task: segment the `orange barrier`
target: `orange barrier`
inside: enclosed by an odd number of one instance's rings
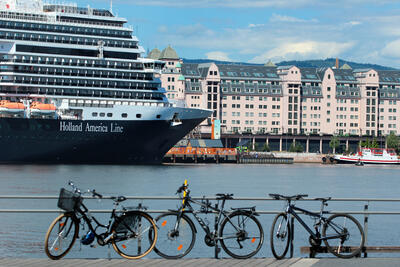
[[[227,155],[231,155],[236,156],[237,152],[236,148],[203,148],[183,147],[173,147],[166,153],[169,155],[177,154],[182,155],[220,155],[224,156]]]

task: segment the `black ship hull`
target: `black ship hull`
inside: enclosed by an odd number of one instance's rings
[[[200,123],[205,118],[182,120],[180,125],[172,126],[170,121],[92,121],[14,118],[0,118],[0,163],[8,163],[19,164],[23,163],[48,164],[160,164],[166,152],[190,131]]]

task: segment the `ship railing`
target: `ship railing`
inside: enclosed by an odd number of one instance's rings
[[[343,210],[334,210],[326,211],[327,214],[335,214],[342,213],[355,215],[363,217],[363,226],[365,234],[365,246],[367,247],[370,216],[381,216],[400,215],[400,208],[387,207],[383,209],[382,203],[400,204],[400,199],[394,198],[331,198],[328,203],[334,205],[333,202],[338,202],[347,209]],[[45,209],[31,208],[16,208],[10,209],[4,207],[9,205],[1,203],[8,200],[7,204],[12,201],[13,205],[16,203],[23,203],[23,201],[29,201],[31,205],[37,201],[54,200],[54,207],[56,207],[56,202],[59,196],[51,195],[44,195],[40,196],[36,195],[0,195],[0,213],[9,214],[40,213],[62,213],[62,210],[54,208]],[[264,197],[234,197],[233,202],[251,202],[251,204],[257,206],[257,213],[264,215],[274,215],[282,212],[281,205],[277,210],[263,209],[267,207],[271,208],[271,202],[283,201]],[[165,207],[165,201],[177,201],[182,200],[177,197],[165,196],[125,196],[129,200],[139,200],[141,205],[144,201],[151,202],[151,206],[158,206],[153,203],[162,201],[162,203]],[[204,196],[202,197],[191,197],[195,200],[207,200],[211,201],[216,200],[216,196]],[[169,212],[165,209],[148,209],[147,212],[160,214],[158,213]],[[112,210],[99,209],[91,210],[92,213],[108,213]],[[321,202],[311,198],[306,198],[297,201],[306,202]],[[111,199],[111,196],[104,196],[102,200]],[[95,199],[92,197],[85,197],[86,200]],[[376,210],[370,210],[371,205]],[[41,203],[48,205],[49,202]],[[316,209],[315,213],[320,213]],[[39,205],[33,204],[37,207]],[[357,207],[360,209],[353,209]]]
[[[60,22],[67,25],[74,26],[79,26],[86,25],[101,28],[114,29],[118,29],[125,28],[133,31],[133,27],[130,25],[126,25],[122,27],[120,24],[116,23],[94,22],[81,21],[79,22],[73,20],[61,19],[57,19],[52,15],[48,15],[34,16],[33,14],[19,15],[14,14],[16,13],[10,12],[0,11],[0,18],[2,18],[23,21],[45,22],[54,23],[59,23]]]

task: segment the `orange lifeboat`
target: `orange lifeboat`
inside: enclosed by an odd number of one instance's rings
[[[26,107],[21,103],[17,102],[11,102],[8,100],[1,100],[0,103],[0,113],[5,114],[13,114],[24,113]]]
[[[50,115],[55,114],[56,110],[56,109],[55,105],[51,104],[46,104],[38,102],[32,102],[30,109],[31,115]]]

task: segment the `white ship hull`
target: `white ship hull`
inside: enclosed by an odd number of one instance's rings
[[[335,155],[334,158],[338,163],[350,163],[357,164],[355,163],[372,164],[400,164],[400,160],[394,150],[388,149],[362,148],[357,154],[345,155]]]

